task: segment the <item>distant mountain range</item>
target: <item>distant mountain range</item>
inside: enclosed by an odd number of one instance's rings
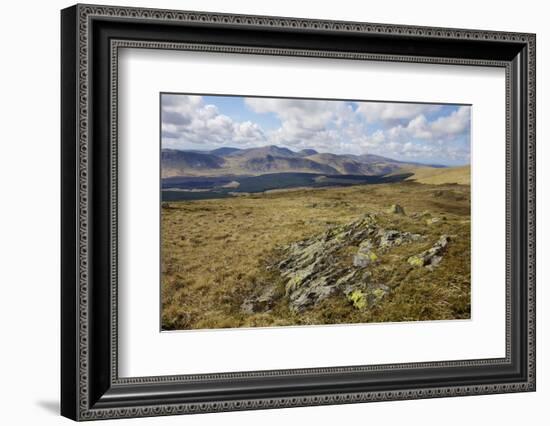
[[[313,149],[306,149],[296,152],[287,148],[272,145],[255,148],[243,149],[229,147],[224,147],[208,151],[162,149],[161,156],[162,178],[178,176],[208,176],[241,175],[255,176],[270,173],[313,173],[331,175],[353,175],[376,176],[390,174],[404,167],[418,166],[429,167],[444,167],[442,166],[405,162],[370,154],[358,155],[344,154],[320,153]]]

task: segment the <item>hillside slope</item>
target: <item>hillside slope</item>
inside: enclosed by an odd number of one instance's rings
[[[470,165],[465,166],[444,168],[418,167],[407,167],[400,170],[414,173],[407,180],[415,181],[419,183],[436,185],[447,184],[453,184],[470,185],[471,179],[471,169]]]
[[[223,158],[212,154],[187,151],[182,151],[170,149],[163,149],[161,153],[162,175],[164,177],[184,175],[188,170],[194,170],[196,173],[217,171],[221,169],[225,162]]]
[[[163,178],[178,176],[223,176],[236,175],[254,176],[269,173],[311,173],[333,175],[350,175],[379,176],[397,172],[404,167],[431,167],[412,163],[407,163],[384,157],[369,154],[359,155],[320,153],[311,149],[306,149],[296,152],[284,147],[272,145],[253,148],[241,149],[228,147],[220,148],[210,151],[182,151],[170,149],[163,149],[161,157]]]

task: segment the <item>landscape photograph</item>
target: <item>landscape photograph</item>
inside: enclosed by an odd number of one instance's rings
[[[470,241],[470,183],[471,105],[451,104],[160,93],[161,331],[184,330],[450,320],[471,319]]]

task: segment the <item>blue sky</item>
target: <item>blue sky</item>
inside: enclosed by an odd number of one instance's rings
[[[249,121],[254,122],[261,126],[264,131],[274,130],[281,126],[281,121],[274,112],[264,113],[261,114],[254,111],[246,105],[244,97],[232,96],[203,96],[202,98],[206,104],[216,105],[220,113],[226,115],[236,122],[244,122]]]
[[[307,148],[339,154],[377,154],[401,160],[434,164],[455,165],[470,164],[470,124],[471,107],[462,105],[319,100],[287,98],[267,98],[232,96],[204,96],[176,94],[161,94],[162,120],[162,148],[209,150],[225,146],[243,148],[271,145],[283,146],[296,151]]]

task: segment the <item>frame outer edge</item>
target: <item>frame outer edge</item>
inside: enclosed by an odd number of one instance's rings
[[[532,391],[536,391],[536,34],[529,34],[527,46],[528,74],[528,104],[526,113],[528,121],[528,139],[527,143],[528,149],[527,168],[528,166],[528,191],[527,195],[528,205],[528,244],[527,248],[528,254],[528,320],[528,343],[529,347],[528,356],[528,379]]]
[[[61,414],[74,420],[78,419],[78,392],[79,382],[77,373],[79,360],[78,355],[78,299],[77,270],[78,266],[76,234],[78,221],[76,216],[78,187],[76,167],[78,154],[76,148],[76,142],[77,116],[75,107],[77,98],[77,51],[78,42],[77,18],[78,14],[77,6],[61,10],[61,17],[61,136],[61,222],[61,344]]]
[[[77,316],[79,324],[78,330],[79,334],[78,338],[79,346],[78,351],[79,361],[77,365],[78,380],[77,391],[77,421],[90,419],[91,415],[89,380],[90,368],[88,347],[90,342],[89,317],[88,312],[90,305],[88,294],[89,260],[90,253],[89,244],[90,221],[88,216],[90,195],[90,175],[88,171],[89,145],[89,114],[91,109],[89,96],[91,83],[89,74],[91,41],[88,23],[88,12],[85,5],[77,4],[77,13],[76,28],[78,37],[77,68],[77,99],[78,117],[76,142],[78,147],[77,168],[78,190],[78,208],[77,212],[78,220],[78,259],[79,263],[78,274],[78,301]]]
[[[79,420],[131,417],[199,412],[214,412],[234,410],[273,408],[387,400],[393,400],[525,391],[534,390],[535,386],[535,320],[534,316],[535,286],[535,234],[534,154],[535,148],[535,38],[534,34],[376,24],[305,19],[239,15],[88,5],[78,5],[63,11],[66,15],[71,8],[76,14],[75,25],[76,49],[74,53],[76,86],[75,93],[78,109],[76,134],[77,142],[75,185],[78,192],[73,210],[77,216],[77,244],[77,277],[78,289],[73,290],[76,295],[76,313],[72,319],[77,328],[73,343],[78,359],[74,362],[76,403],[74,419]],[[425,38],[470,39],[477,40],[518,42],[528,46],[528,148],[529,156],[527,164],[529,178],[527,195],[529,228],[528,248],[528,275],[527,292],[529,312],[527,381],[467,387],[454,386],[444,389],[415,389],[372,393],[348,394],[335,394],[294,398],[281,398],[208,403],[197,406],[185,404],[165,404],[158,406],[133,408],[94,409],[89,407],[88,368],[88,331],[88,236],[89,232],[88,211],[88,125],[88,86],[89,82],[88,51],[90,42],[88,20],[92,16],[134,19],[219,24],[298,29],[313,29],[334,32],[346,31],[363,33],[402,34]],[[66,270],[67,260],[75,259],[64,255],[62,270]],[[63,117],[73,105],[68,106],[63,103]],[[62,392],[62,408],[67,394]],[[64,203],[63,209],[66,213],[70,210]],[[65,174],[68,162],[63,160]],[[64,152],[66,138],[61,142]],[[64,339],[62,343],[70,343],[71,339]],[[67,190],[67,183],[63,182],[63,189]],[[69,285],[64,279],[63,289]],[[68,125],[62,122],[63,130]],[[62,352],[67,348],[63,345]]]

